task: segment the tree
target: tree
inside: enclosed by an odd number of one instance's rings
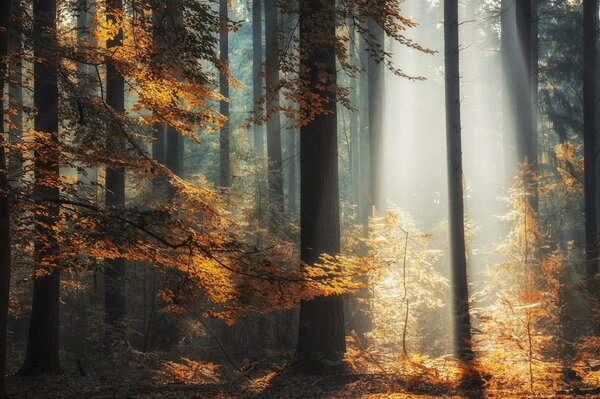
[[[4,78],[6,74],[8,66],[4,61],[8,53],[8,40],[9,18],[11,14],[11,0],[2,0],[0,3],[0,399],[6,399],[5,384],[5,370],[7,342],[7,326],[11,268],[11,247],[10,224],[10,213],[8,193],[8,183],[6,153],[4,145],[4,91],[5,83]]]
[[[108,259],[105,271],[105,304],[108,344],[117,337],[113,334],[120,328],[125,316],[126,307],[125,298],[125,260],[122,258]],[[122,115],[125,110],[125,82],[114,60],[109,58],[106,62],[106,104],[118,115]],[[107,208],[122,209],[125,205],[125,170],[123,166],[110,165],[106,171],[106,177],[105,204]],[[121,131],[121,127],[116,120],[109,127],[107,147],[117,146],[118,151],[124,146],[123,135]],[[116,16],[123,12],[123,5],[122,0],[107,0],[107,23],[119,24]],[[107,49],[117,48],[123,45],[123,31],[120,27],[115,36],[107,40]]]
[[[36,133],[36,145],[34,169],[35,173],[34,192],[36,211],[36,217],[34,221],[35,235],[34,261],[36,278],[34,282],[29,333],[24,364],[20,372],[23,375],[56,374],[60,372],[59,349],[59,319],[60,269],[57,263],[60,253],[58,241],[59,221],[59,172],[58,101],[57,69],[56,6],[56,0],[35,0],[33,4],[33,24],[34,55],[37,60],[34,64],[34,105],[38,112],[35,117],[34,126]]]
[[[598,66],[597,41],[598,34],[598,0],[583,0],[583,118],[584,140],[584,191],[585,213],[585,235],[586,245],[587,275],[590,294],[598,296],[598,288],[595,278],[598,272],[598,254],[597,199],[596,195],[597,185],[597,148],[596,138],[597,122],[595,110],[598,94],[597,70]]]
[[[23,46],[22,34],[20,26],[16,23],[11,23],[9,35],[9,52],[15,56],[9,66],[9,72],[11,77],[9,87],[9,106],[15,111],[9,117],[10,123],[8,140],[16,144],[22,144],[23,128],[23,118],[22,101],[23,103],[22,73],[23,67],[21,57]],[[9,181],[11,185],[16,186],[21,179],[24,172],[22,151],[18,150],[10,151],[8,159]],[[23,17],[23,6],[21,1],[13,1],[11,5],[12,13],[15,22],[20,21]]]
[[[374,41],[371,45],[377,47],[376,51],[371,50],[371,54],[368,60],[368,86],[369,94],[368,98],[369,106],[369,144],[370,176],[369,185],[370,207],[369,212],[382,215],[385,210],[385,199],[383,187],[383,172],[384,144],[383,140],[384,128],[384,105],[383,101],[385,88],[385,68],[383,56],[378,55],[383,53],[385,49],[384,41],[385,37],[385,33],[383,27],[371,17],[368,22],[368,29]]]
[[[299,21],[300,31],[300,79],[305,85],[302,90],[318,96],[322,101],[322,112],[301,126],[300,141],[300,154],[301,171],[300,175],[301,237],[301,261],[312,266],[322,254],[336,255],[340,249],[340,230],[339,207],[336,96],[330,89],[323,88],[336,83],[335,40],[336,15],[334,0],[301,0]],[[299,331],[296,356],[299,363],[312,370],[329,362],[338,363],[345,354],[344,316],[341,296],[322,296],[311,300],[301,302]]]
[[[469,311],[469,299],[465,250],[464,210],[463,195],[463,179],[461,147],[460,86],[459,64],[458,15],[458,0],[444,0],[444,36],[446,117],[447,156],[449,205],[449,233],[452,288],[453,320],[455,336],[455,354],[458,360],[467,364],[472,360],[473,356],[471,345],[471,327]]]
[[[259,120],[262,116],[260,110],[260,101],[263,91],[263,55],[262,30],[262,0],[253,0],[252,13],[252,31],[253,53],[253,85],[254,117]],[[263,125],[259,123],[255,123],[253,128],[254,130],[254,150],[255,154],[260,160],[264,155],[264,130]]]
[[[281,128],[279,90],[279,56],[280,52],[279,39],[279,33],[278,8],[276,0],[265,0],[265,32],[266,52],[265,56],[266,88],[266,103],[268,116],[267,126],[268,183],[269,200],[273,228],[278,216],[283,213],[283,182]]]
[[[229,56],[228,17],[228,0],[219,0],[220,28],[220,74],[219,79],[220,93],[223,98],[220,102],[220,112],[225,118],[229,119],[230,114],[229,99],[229,77],[227,72],[228,68]],[[228,188],[231,184],[230,136],[230,125],[228,119],[220,129],[220,175],[219,183],[221,187]]]

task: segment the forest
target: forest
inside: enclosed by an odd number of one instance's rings
[[[111,399],[192,398],[600,398],[600,0],[0,0],[0,399],[67,398]]]

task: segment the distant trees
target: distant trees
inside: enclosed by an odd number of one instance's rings
[[[35,249],[34,262],[36,277],[34,282],[29,333],[25,361],[21,371],[22,375],[56,374],[61,371],[59,356],[59,312],[60,278],[59,217],[59,185],[60,173],[59,169],[58,102],[58,89],[56,21],[56,0],[35,0],[33,4],[34,54],[37,60],[34,64],[34,105],[38,111],[35,117],[34,126],[37,133],[34,170],[35,174],[34,192],[36,215],[34,222]]]
[[[300,128],[300,157],[301,260],[310,266],[317,262],[322,254],[337,255],[340,249],[339,191],[338,182],[337,120],[336,95],[326,87],[336,83],[335,42],[336,14],[334,0],[300,0],[300,77],[304,84],[301,89],[305,95],[317,95],[322,101],[323,112]],[[337,364],[343,357],[346,350],[342,296],[334,295],[301,302],[296,358],[300,364],[314,370],[329,364]],[[303,107],[316,106],[308,104]]]

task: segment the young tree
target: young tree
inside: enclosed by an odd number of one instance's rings
[[[5,373],[7,333],[7,325],[10,283],[11,265],[10,211],[8,193],[8,183],[6,153],[4,143],[4,96],[5,78],[8,67],[5,61],[8,51],[8,38],[9,18],[11,14],[11,0],[2,0],[0,3],[0,399],[6,399],[5,384]]]
[[[115,338],[115,333],[119,328],[125,316],[126,307],[125,298],[125,260],[121,258],[108,260],[105,272],[105,305],[108,343]],[[118,115],[122,115],[125,110],[125,83],[113,59],[106,59],[106,104]],[[106,177],[105,204],[107,208],[122,209],[125,205],[125,168],[112,165],[106,169]],[[107,147],[112,148],[116,147],[117,151],[124,146],[123,134],[120,126],[115,120],[109,127]],[[106,0],[107,10],[107,21],[114,24],[118,24],[117,15],[123,12],[123,0]],[[107,49],[120,47],[123,43],[123,30],[119,29],[116,36],[107,40]]]
[[[598,101],[598,77],[597,73],[598,63],[597,45],[598,35],[598,0],[583,0],[583,82],[584,162],[584,191],[585,213],[585,229],[587,272],[590,294],[598,296],[598,286],[594,279],[598,272],[598,254],[597,199],[596,195],[597,185],[597,145],[596,141],[597,117],[595,113],[596,102]]]
[[[266,79],[266,105],[269,116],[267,123],[267,144],[268,166],[268,180],[270,211],[274,214],[270,215],[275,224],[278,216],[283,213],[283,182],[282,159],[281,126],[281,122],[279,109],[280,105],[279,90],[279,53],[280,55],[278,8],[276,0],[265,0],[265,25],[266,59],[265,65]]]
[[[299,21],[300,33],[300,77],[305,86],[301,90],[318,96],[322,101],[322,112],[313,119],[308,121],[301,127],[300,148],[301,171],[300,175],[301,217],[301,260],[309,265],[316,263],[322,254],[336,255],[340,249],[340,235],[338,169],[336,96],[327,86],[336,84],[335,36],[336,16],[334,0],[301,0]],[[297,360],[303,366],[313,370],[327,363],[337,364],[345,354],[344,316],[341,296],[327,296],[301,302],[297,350]],[[304,104],[300,111],[306,111]]]
[[[35,173],[34,192],[36,211],[36,217],[34,221],[35,236],[34,260],[36,277],[34,282],[29,333],[24,364],[21,370],[21,375],[55,374],[60,372],[59,349],[59,316],[60,270],[57,262],[60,252],[58,241],[59,219],[59,181],[60,177],[59,164],[58,109],[57,60],[55,52],[57,48],[56,27],[56,0],[35,0],[33,4],[33,26],[34,54],[36,61],[34,65],[34,106],[38,111],[35,116],[34,127],[36,134],[36,145],[34,169]]]
[[[230,114],[229,97],[229,78],[223,69],[228,68],[229,58],[228,12],[228,0],[219,0],[219,12],[221,21],[220,28],[220,54],[221,72],[219,78],[220,82],[220,94],[224,99],[220,101],[220,112],[225,118],[229,119]],[[220,129],[220,177],[219,182],[220,186],[226,188],[231,186],[231,172],[230,145],[230,124],[228,119]]]
[[[449,233],[452,286],[452,296],[455,343],[455,354],[458,360],[467,364],[473,359],[473,352],[471,346],[471,327],[469,311],[469,300],[465,246],[463,190],[463,177],[461,147],[460,85],[459,65],[458,12],[458,0],[444,0],[444,37],[446,117],[447,154],[449,205]]]

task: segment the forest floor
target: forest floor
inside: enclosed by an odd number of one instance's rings
[[[467,398],[482,397],[473,392],[468,392],[460,394],[450,387],[442,385],[438,386],[422,382],[407,381],[391,375],[373,374],[334,374],[312,375],[288,372],[271,372],[259,376],[243,375],[229,375],[214,382],[192,383],[186,382],[166,383],[150,378],[115,379],[94,377],[64,376],[42,379],[10,378],[8,391],[10,399],[69,399],[73,398],[94,399],[176,399],[198,398],[229,399],[237,398],[244,399],[258,398],[315,399],[377,399],[390,398],[394,399],[417,398],[423,399],[434,398]],[[557,395],[531,395],[506,392],[486,392],[484,398],[600,398],[600,392],[588,393],[575,391]]]

